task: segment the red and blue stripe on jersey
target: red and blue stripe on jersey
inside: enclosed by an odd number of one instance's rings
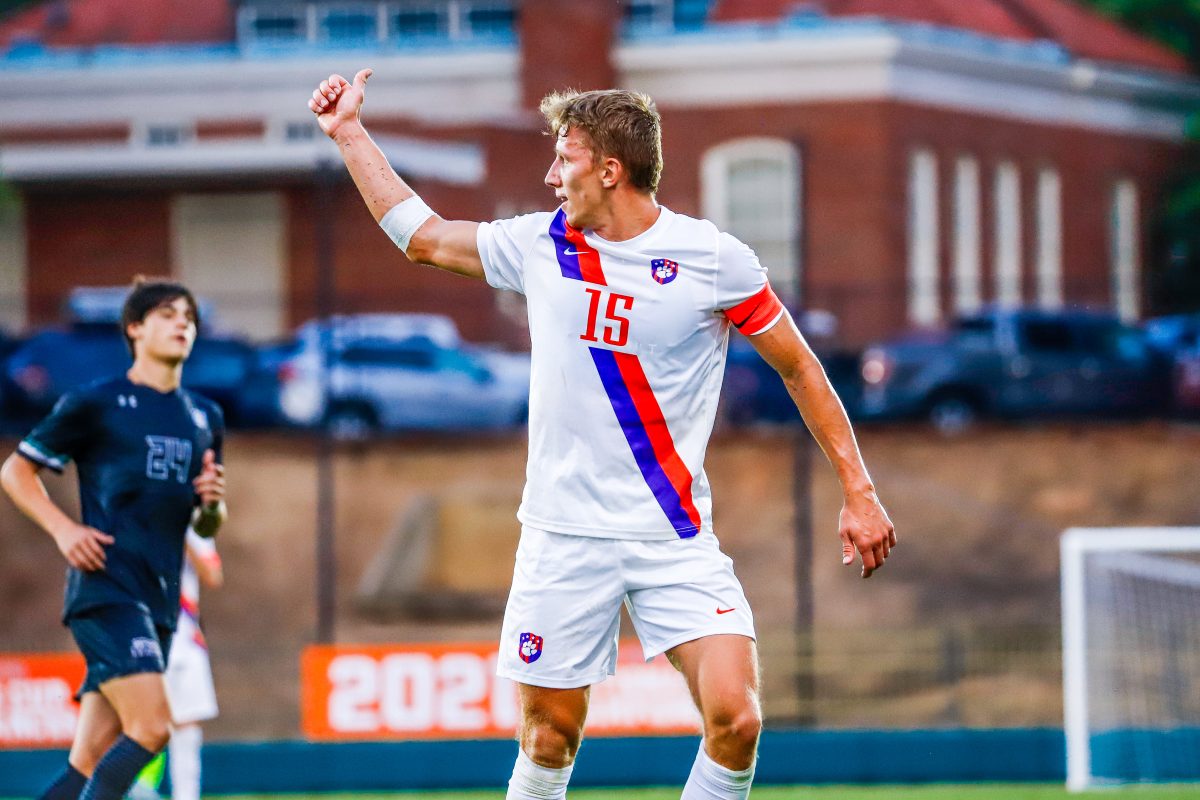
[[[593,346],[588,347],[601,381],[639,469],[652,493],[680,538],[689,538],[700,532],[702,521],[692,497],[692,475],[676,449],[664,416],[638,357],[632,354]],[[597,251],[587,243],[581,231],[570,227],[561,208],[553,219],[549,230],[563,277],[597,285],[607,286]]]
[[[570,226],[565,219],[565,213],[561,208],[551,222],[550,233],[555,245],[557,257],[563,277],[603,286],[607,285],[600,263],[599,253],[587,243],[582,232]]]

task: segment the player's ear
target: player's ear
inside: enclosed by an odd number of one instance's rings
[[[601,180],[604,188],[611,188],[615,187],[624,171],[624,168],[620,161],[613,157],[606,157],[603,161],[602,165]]]

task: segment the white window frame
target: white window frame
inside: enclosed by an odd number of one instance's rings
[[[1056,169],[1047,167],[1039,170],[1037,192],[1037,299],[1039,307],[1048,310],[1057,310],[1063,307],[1062,267],[1063,257],[1062,210],[1062,187],[1061,176]]]
[[[909,321],[916,325],[928,326],[936,324],[941,318],[939,253],[940,245],[938,165],[936,153],[929,149],[921,147],[910,154],[907,200],[908,240],[908,290],[907,305]]]
[[[968,314],[978,311],[982,305],[981,276],[982,255],[981,178],[979,162],[975,157],[960,155],[955,164],[954,204],[954,306],[957,313]]]
[[[1002,307],[1015,307],[1023,303],[1022,258],[1023,241],[1022,230],[1020,173],[1015,161],[1002,161],[996,166],[994,190],[994,253],[995,303]]]
[[[801,154],[794,144],[786,140],[762,137],[754,137],[728,141],[709,149],[703,156],[701,164],[702,200],[703,215],[722,230],[738,237],[738,232],[731,229],[730,198],[729,180],[732,169],[740,160],[777,160],[786,176],[790,176],[790,191],[785,190],[784,207],[780,209],[779,219],[787,239],[787,264],[764,264],[772,273],[772,285],[777,293],[786,300],[798,300],[802,271],[799,233],[802,229],[801,204],[802,189],[801,166]]]
[[[1112,193],[1110,217],[1111,287],[1114,307],[1119,317],[1126,322],[1137,321],[1141,312],[1141,271],[1140,205],[1137,185],[1132,179],[1122,178],[1115,183]]]

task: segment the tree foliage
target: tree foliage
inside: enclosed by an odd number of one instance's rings
[[[1150,277],[1150,301],[1154,312],[1169,313],[1200,309],[1200,115],[1194,113],[1189,131],[1192,145],[1166,189],[1162,204],[1155,210]],[[1086,0],[1089,4],[1133,30],[1159,41],[1185,56],[1195,71],[1200,71],[1200,0]]]
[[[1200,66],[1200,0],[1086,0],[1090,5],[1121,22],[1127,27],[1160,41],[1188,58],[1194,68]]]

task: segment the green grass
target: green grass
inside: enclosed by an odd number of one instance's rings
[[[1200,800],[1200,784],[1188,784],[1114,787],[1078,794],[1069,794],[1061,784],[934,784],[907,786],[880,785],[858,786],[759,786],[752,791],[750,800],[906,800]],[[302,800],[307,797],[323,800],[414,800],[419,797],[434,800],[503,800],[503,789],[487,791],[438,791],[375,793],[285,794],[208,796],[214,800]],[[680,792],[678,788],[583,789],[570,791],[567,800],[678,800]]]
[[[757,786],[751,793],[751,800],[908,800],[1068,800],[1200,800],[1200,784],[1117,787],[1079,794],[1068,794],[1062,784],[968,784],[964,785],[937,784],[910,786]],[[384,794],[327,794],[314,796],[322,800],[412,800],[419,797],[434,800],[503,800],[503,791],[407,792]],[[569,791],[568,800],[678,800],[680,788],[638,788],[634,789],[583,790]],[[242,795],[225,797],[221,800],[299,800],[301,795]]]

